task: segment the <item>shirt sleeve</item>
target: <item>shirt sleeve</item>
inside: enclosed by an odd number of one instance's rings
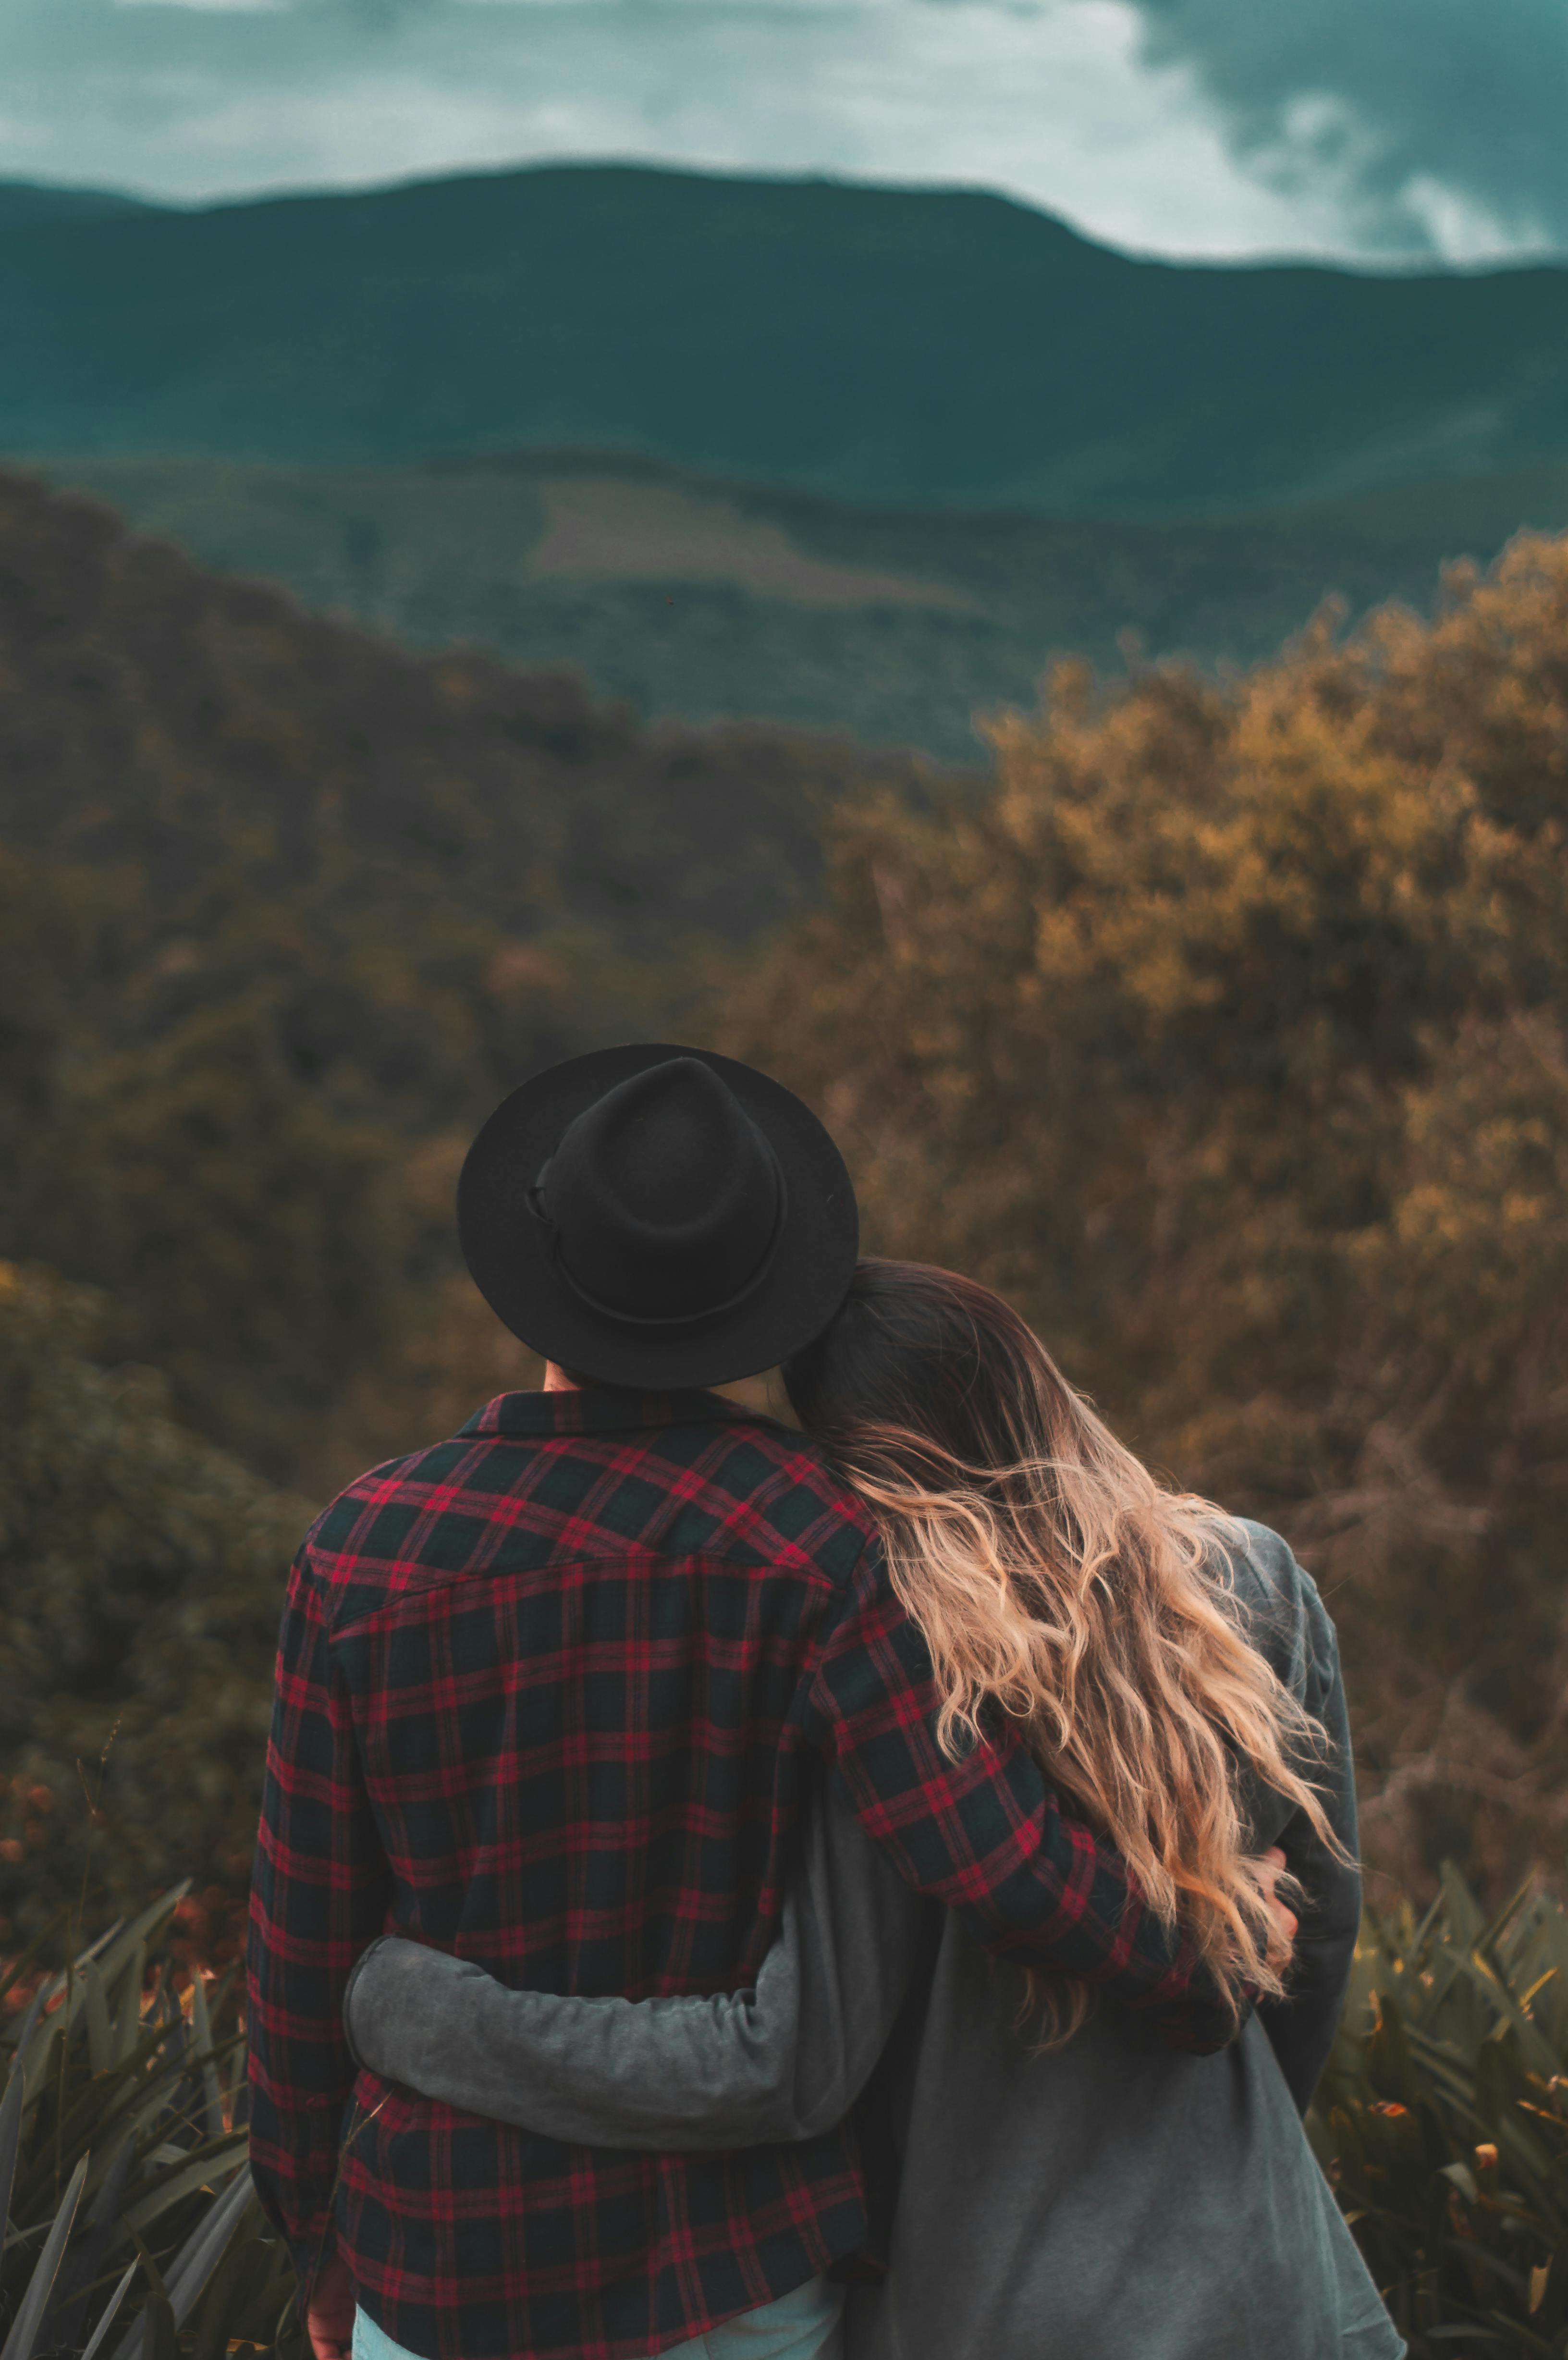
[[[1019,1963],[1091,1981],[1120,2004],[1150,2011],[1160,2033],[1173,2046],[1204,2052],[1225,2046],[1240,2027],[1185,1935],[1146,1907],[1117,1853],[1083,1824],[1066,1819],[1016,1725],[1000,1721],[987,1738],[953,1761],[937,1743],[939,1697],[929,1651],[892,1590],[882,1549],[873,1543],[862,1555],[807,1700],[804,1735],[835,1767],[862,1824],[911,1887],[953,1907],[987,1948]]]
[[[828,1790],[810,1804],[779,1934],[765,1958],[754,1990],[706,1997],[596,2000],[507,1988],[475,1964],[391,1936],[373,1943],[355,1967],[344,1999],[345,2022],[356,2056],[370,2070],[449,2104],[572,2143],[645,2149],[716,2151],[812,2138],[834,2128],[849,2112],[878,2059],[914,1972],[928,1909],[866,1837],[842,1796]]]
[[[303,2297],[330,2245],[343,2122],[356,2070],[341,2023],[342,1998],[354,1959],[384,1924],[389,1876],[365,1791],[346,1695],[332,1671],[329,1632],[307,1547],[295,1562],[281,1626],[274,1706],[252,1888],[248,1950],[248,2051],[251,2171],[261,2207],[289,2245]]]

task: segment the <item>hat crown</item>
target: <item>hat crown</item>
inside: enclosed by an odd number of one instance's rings
[[[464,1258],[481,1293],[507,1328],[544,1358],[596,1382],[653,1390],[708,1386],[774,1366],[822,1330],[842,1302],[855,1266],[858,1226],[852,1182],[833,1140],[807,1105],[771,1076],[714,1052],[649,1041],[582,1053],[527,1078],[495,1109],[471,1146],[458,1184],[458,1223]]]
[[[635,1074],[593,1100],[567,1128],[530,1195],[530,1207],[550,1228],[557,1268],[582,1300],[625,1321],[675,1324],[701,1318],[741,1297],[766,1274],[782,1224],[785,1185],[771,1145],[720,1076],[698,1058],[680,1055]]]

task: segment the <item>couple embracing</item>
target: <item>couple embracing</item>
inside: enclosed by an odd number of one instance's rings
[[[1308,2147],[1301,2121],[1334,2034],[1359,1917],[1352,1772],[1334,1632],[1310,1579],[1274,1534],[1163,1490],[1067,1384],[1026,1324],[986,1288],[932,1267],[857,1259],[857,1212],[841,1156],[811,1111],[771,1078],[720,1056],[648,1044],[574,1058],[515,1090],[474,1141],[458,1193],[464,1257],[491,1307],[547,1361],[545,1390],[495,1398],[455,1437],[361,1476],[312,1526],[290,1578],[254,1885],[250,1961],[251,2160],[260,2201],[294,2255],[315,2360],[1395,2360],[1402,2349]]]

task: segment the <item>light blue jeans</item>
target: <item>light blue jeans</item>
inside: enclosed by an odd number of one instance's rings
[[[819,2278],[761,2309],[738,2316],[661,2353],[657,2360],[843,2360],[841,2321],[844,2289]],[[356,2314],[353,2341],[353,2360],[417,2360],[359,2310]]]

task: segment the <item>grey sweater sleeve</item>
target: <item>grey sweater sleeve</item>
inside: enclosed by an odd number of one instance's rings
[[[1329,2054],[1347,1987],[1361,1915],[1362,1882],[1356,1861],[1357,1826],[1352,1752],[1335,1631],[1312,1580],[1281,1537],[1263,1525],[1247,1523],[1247,1551],[1232,1557],[1236,1595],[1247,1612],[1250,1636],[1326,1733],[1327,1750],[1296,1765],[1320,1793],[1330,1825],[1350,1859],[1341,1861],[1315,1832],[1308,1818],[1278,1795],[1255,1786],[1248,1799],[1258,1849],[1277,1842],[1304,1892],[1288,1997],[1264,2003],[1258,2012],[1299,2111],[1304,2114]]]
[[[475,1964],[398,1938],[383,1937],[362,1954],[344,1994],[345,2027],[357,2060],[382,2077],[452,2105],[572,2142],[658,2150],[717,2150],[804,2139],[831,2129],[847,2114],[880,2054],[910,1979],[928,1908],[863,1832],[847,1801],[829,1786],[809,1807],[779,1935],[763,1961],[755,1990],[703,1998],[588,1999],[508,1989]]]

